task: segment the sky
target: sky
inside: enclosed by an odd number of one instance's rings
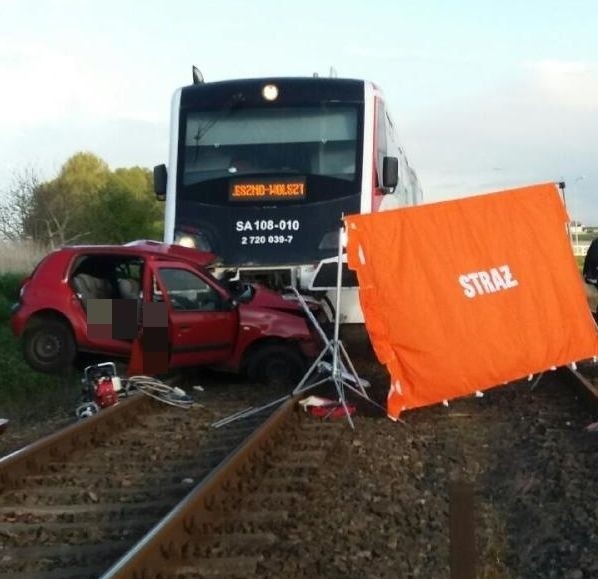
[[[598,4],[595,0],[501,0],[434,0],[302,0],[298,3],[284,0],[171,0],[167,1],[61,0],[0,0],[0,193],[8,190],[15,175],[33,167],[45,179],[52,178],[73,153],[89,150],[104,159],[112,168],[137,165],[150,167],[168,160],[170,98],[177,87],[191,84],[191,64],[199,66],[206,81],[267,76],[326,76],[333,66],[339,77],[373,80],[383,90],[409,160],[419,176],[427,203],[547,181],[565,181],[568,213],[585,224],[598,225]]]

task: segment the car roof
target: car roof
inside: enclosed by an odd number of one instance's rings
[[[151,240],[138,240],[122,245],[76,245],[63,247],[59,251],[74,253],[127,255],[147,257],[160,260],[186,261],[199,266],[206,266],[210,264],[214,261],[215,257],[213,253],[201,251],[194,249],[172,244],[168,244]]]

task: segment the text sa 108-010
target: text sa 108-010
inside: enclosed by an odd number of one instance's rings
[[[236,232],[251,232],[274,231],[287,232],[300,230],[300,223],[298,219],[282,219],[278,220],[268,219],[263,219],[259,220],[236,220],[235,227]]]

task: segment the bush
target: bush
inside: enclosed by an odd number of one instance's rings
[[[0,323],[8,322],[10,315],[10,307],[12,302],[5,296],[2,294],[0,294]]]
[[[22,282],[26,276],[26,274],[16,273],[5,273],[0,275],[0,295],[7,299],[11,303],[17,301],[20,287]]]
[[[14,273],[7,274],[0,274],[0,323],[8,322],[10,315],[10,308],[12,304],[18,300],[18,295],[23,275]]]

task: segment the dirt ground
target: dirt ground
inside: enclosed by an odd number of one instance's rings
[[[527,381],[489,391],[482,399],[468,398],[454,402],[447,408],[438,406],[405,413],[405,424],[396,424],[380,417],[357,416],[355,433],[347,429],[346,437],[312,486],[308,506],[301,509],[288,536],[277,545],[284,557],[268,565],[268,576],[368,578],[420,577],[430,579],[449,577],[449,485],[452,480],[470,482],[474,489],[477,578],[560,578],[577,579],[598,577],[598,509],[595,503],[598,463],[598,434],[584,430],[595,418],[591,410],[549,375],[532,391]]]
[[[21,423],[17,425],[9,423],[4,433],[0,435],[0,457],[4,456],[60,429],[75,421],[73,417],[69,416],[66,411],[62,410],[51,416],[47,416],[41,421]]]
[[[297,513],[287,533],[277,544],[277,555],[264,563],[263,577],[408,578],[442,579],[450,576],[448,523],[449,519],[449,486],[452,480],[470,482],[474,488],[477,576],[481,578],[537,579],[542,578],[587,579],[598,576],[598,512],[595,500],[598,466],[598,432],[588,432],[585,427],[598,419],[592,410],[548,373],[534,390],[527,381],[489,390],[481,400],[473,397],[454,401],[448,408],[437,406],[404,413],[405,424],[390,422],[378,407],[360,403],[353,433],[349,428],[317,479],[310,486],[305,506]],[[70,413],[50,417],[43,423],[8,431],[0,437],[0,456],[72,420]],[[360,373],[373,381],[373,396],[382,403],[388,382],[384,371],[363,352],[354,358]],[[589,365],[586,370],[598,381],[598,367]],[[199,378],[199,384],[215,380],[213,375]]]

